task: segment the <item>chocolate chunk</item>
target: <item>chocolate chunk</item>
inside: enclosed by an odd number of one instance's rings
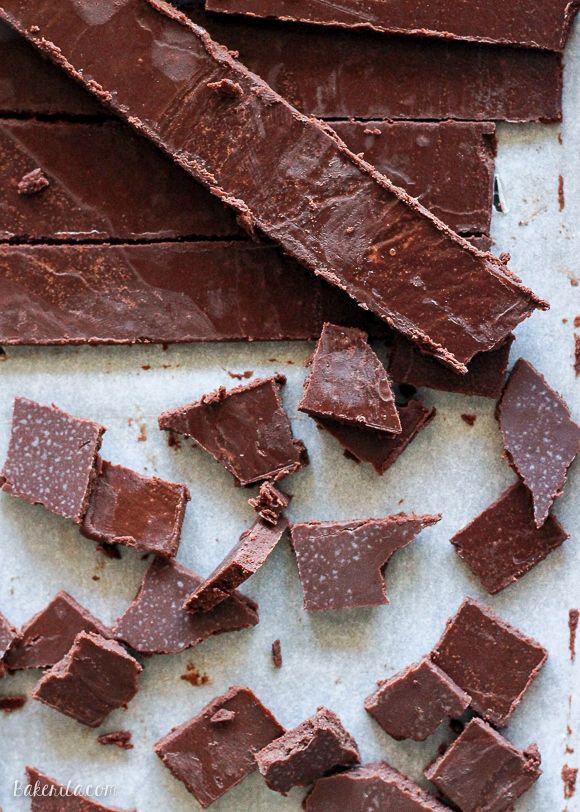
[[[62,785],[52,778],[34,768],[26,767],[28,783],[31,788],[31,812],[128,812],[117,807],[105,806],[86,797],[74,794],[74,786],[71,781],[66,785]]]
[[[278,489],[270,482],[264,482],[260,487],[258,497],[249,499],[248,503],[258,514],[262,520],[272,525],[276,525],[283,511],[288,507],[291,497]]]
[[[424,427],[432,420],[436,413],[435,408],[428,408],[421,401],[413,399],[404,405],[397,406],[402,429],[400,434],[391,435],[362,427],[348,426],[335,421],[318,419],[319,426],[332,435],[345,449],[345,455],[352,458],[357,462],[370,463],[380,476],[393,465],[409,444]]]
[[[50,186],[49,180],[40,168],[36,168],[27,173],[22,177],[17,186],[17,193],[21,196],[32,196],[41,192]]]
[[[132,732],[125,730],[117,730],[102,734],[97,737],[97,743],[107,746],[117,746],[119,749],[128,750],[135,748],[131,741],[132,737]]]
[[[128,0],[100,25],[87,25],[75,0],[63,0],[62,13],[55,17],[50,0],[26,7],[18,0],[4,0],[0,16],[134,127],[152,139],[185,169],[240,215],[251,230],[258,229],[318,275],[347,292],[356,301],[460,372],[476,353],[495,347],[521,321],[546,304],[517,281],[502,261],[477,251],[349,150],[326,126],[298,112],[187,18],[163,0]],[[206,87],[203,77],[213,82],[228,79],[239,84],[244,93],[233,103]],[[230,160],[241,144],[246,147],[243,160]],[[121,63],[108,57],[113,51],[122,55]],[[168,115],[172,98],[181,101]],[[264,194],[264,188],[276,188],[276,194]]]
[[[1,662],[10,648],[18,638],[18,632],[1,613],[0,615],[0,662]]]
[[[251,383],[228,391],[223,387],[190,404],[162,413],[159,418],[159,429],[172,431],[190,437],[228,470],[241,486],[265,480],[279,479],[301,468],[305,463],[305,448],[300,441],[293,438],[289,418],[284,410],[279,391],[286,379],[281,375],[269,378],[256,380]]]
[[[445,719],[460,716],[467,709],[472,699],[463,691],[442,671],[427,658],[389,679],[378,683],[379,688],[364,701],[365,709],[386,732],[397,740],[410,739],[417,741],[423,741],[434,732]]]
[[[315,715],[268,744],[255,755],[259,770],[269,788],[284,795],[294,786],[307,786],[324,775],[358,763],[360,759],[359,752],[355,741],[345,729],[339,717],[327,708],[319,707]]]
[[[41,504],[53,513],[80,523],[86,511],[95,475],[95,462],[105,428],[94,422],[70,415],[54,406],[44,406],[26,398],[16,397],[14,407],[9,449],[0,481],[3,491],[33,504]]]
[[[271,650],[272,654],[272,660],[275,668],[281,668],[283,664],[282,652],[281,647],[281,641],[277,638],[272,644]]]
[[[106,638],[111,636],[111,632],[87,610],[79,604],[67,592],[59,592],[45,608],[31,618],[22,628],[18,639],[14,641],[5,659],[6,666],[12,671],[33,668],[44,668],[52,666],[62,659],[70,649],[77,635],[83,631],[98,634]]]
[[[562,494],[566,479],[567,470],[580,450],[580,426],[572,420],[569,409],[561,397],[547,383],[544,377],[527,361],[519,359],[514,366],[497,407],[497,414],[507,454],[512,465],[532,495],[536,525],[540,528],[547,518],[552,502]]]
[[[132,470],[100,459],[99,472],[80,530],[84,536],[107,544],[122,544],[143,552],[171,558],[177,554],[186,505],[190,498],[189,490],[185,485],[168,482],[156,477],[145,477]]]
[[[496,594],[523,576],[561,545],[569,536],[554,516],[549,516],[542,528],[537,528],[534,521],[533,507],[530,493],[522,484],[518,483],[506,491],[491,505],[468,525],[452,537],[451,541],[460,556],[490,594]]]
[[[541,774],[541,758],[536,745],[530,745],[524,752],[517,749],[491,727],[479,719],[473,719],[442,756],[425,771],[426,777],[436,785],[439,790],[463,812],[501,812],[513,809],[513,803],[531,787]]]
[[[112,711],[127,705],[139,690],[137,680],[142,667],[122,646],[97,634],[82,632],[77,635],[69,652],[40,679],[32,693],[32,697],[89,727],[98,727]]]
[[[421,787],[393,768],[385,762],[376,762],[353,768],[335,775],[319,779],[303,804],[306,812],[369,812],[379,810],[397,812],[447,812],[447,808]]]
[[[391,557],[395,552],[411,543],[422,529],[438,522],[441,516],[420,516],[400,514],[380,519],[371,519],[346,522],[314,522],[292,525],[291,530],[292,545],[295,551],[304,595],[304,606],[307,611],[314,611],[388,604],[385,588],[384,571]]]
[[[210,612],[194,613],[184,610],[183,604],[188,595],[204,581],[201,577],[172,561],[155,559],[148,569],[135,599],[118,621],[114,629],[115,636],[129,645],[133,650],[145,654],[159,653],[163,654],[174,653],[196,646],[212,635],[241,629],[256,625],[258,621],[257,604],[236,591]]]
[[[324,326],[314,354],[310,362],[310,373],[304,385],[304,394],[297,408],[316,418],[320,417],[351,425],[361,426],[391,433],[401,433],[401,426],[389,378],[379,359],[367,343],[367,334],[355,328],[346,328],[328,323]]]
[[[496,349],[476,355],[468,366],[468,372],[464,375],[457,375],[433,359],[418,351],[413,344],[400,336],[396,336],[391,351],[388,368],[390,376],[398,383],[410,384],[418,388],[422,387],[497,399],[501,393],[505,380],[510,349],[515,337],[510,336]]]
[[[184,604],[185,608],[194,612],[206,612],[213,609],[227,599],[235,589],[255,573],[265,562],[288,528],[288,521],[283,517],[274,527],[259,520],[250,528],[242,533],[238,542],[208,578],[204,581],[189,595]]]
[[[18,694],[19,695],[0,695],[0,711],[6,714],[10,714],[23,708],[27,701],[27,696]]]
[[[498,728],[505,726],[548,657],[546,650],[538,643],[503,621],[488,607],[475,601],[471,598],[466,598],[455,616],[448,621],[444,634],[431,653],[432,660],[462,689],[471,696],[473,710]]]
[[[256,769],[255,753],[283,733],[284,729],[248,688],[232,687],[224,694],[214,699],[196,716],[179,727],[174,728],[156,744],[155,751],[165,765],[178,780],[182,781],[204,809],[230,790]],[[214,722],[215,716],[223,710],[235,714],[226,724]]]

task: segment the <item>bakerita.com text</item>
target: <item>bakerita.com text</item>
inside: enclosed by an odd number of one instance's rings
[[[23,782],[16,780],[13,786],[13,793],[14,797],[74,797],[101,798],[110,798],[116,796],[116,786],[109,784],[77,784],[70,780],[66,785],[55,785],[39,781],[32,783]]]

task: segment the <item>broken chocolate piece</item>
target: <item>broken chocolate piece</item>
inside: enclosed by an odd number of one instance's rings
[[[23,708],[27,701],[27,696],[20,694],[0,694],[0,711],[6,714],[10,714]]]
[[[269,788],[284,795],[294,786],[307,786],[326,774],[358,763],[360,759],[359,752],[355,741],[345,729],[339,717],[327,708],[319,707],[315,715],[268,744],[255,755],[257,765]]]
[[[464,731],[449,747],[425,772],[426,777],[454,804],[463,812],[502,812],[513,809],[514,802],[535,783],[541,774],[541,757],[535,744],[522,751],[518,750],[490,726],[479,719],[472,719]]]
[[[364,701],[365,709],[386,732],[397,740],[410,739],[417,741],[423,741],[434,732],[445,719],[461,716],[471,703],[471,697],[463,691],[439,668],[426,658],[408,668],[391,678],[378,683],[378,689]]]
[[[381,362],[367,342],[368,335],[355,328],[347,328],[327,323],[324,327],[310,363],[310,373],[304,385],[304,394],[297,408],[315,418],[320,417],[351,425],[360,426],[391,433],[401,433],[401,426],[389,378]]]
[[[156,477],[144,477],[135,471],[119,465],[115,465],[105,460],[99,460],[99,471],[80,530],[85,537],[107,544],[122,544],[143,552],[170,558],[177,554],[186,506],[190,496],[187,486],[166,481]]]
[[[296,555],[304,596],[304,608],[308,611],[315,611],[380,605],[389,603],[385,590],[384,571],[391,557],[395,552],[411,543],[422,529],[438,522],[441,516],[421,516],[399,514],[380,519],[371,519],[346,522],[313,522],[291,525],[291,541]]]
[[[138,677],[143,668],[121,645],[98,634],[80,632],[69,652],[42,677],[33,690],[32,697],[87,726],[98,727],[112,711],[127,705],[138,691]]]
[[[523,484],[517,483],[504,492],[499,498],[468,525],[453,536],[451,540],[460,556],[490,594],[496,594],[523,576],[561,545],[569,536],[554,516],[549,516],[541,528],[535,526],[531,494]]]
[[[212,635],[238,630],[256,625],[258,621],[257,604],[235,591],[210,612],[194,613],[186,611],[183,607],[184,600],[204,581],[200,576],[169,560],[155,559],[148,569],[135,599],[117,622],[114,631],[116,637],[126,643],[135,651],[145,654],[162,654],[175,653],[196,646]]]
[[[41,192],[50,186],[50,182],[40,168],[37,168],[27,173],[22,177],[17,186],[17,193],[21,196],[32,196]]]
[[[278,669],[282,667],[283,663],[282,653],[281,646],[281,641],[277,638],[272,644],[271,650],[272,654],[272,659],[274,667]]]
[[[125,730],[117,730],[97,736],[97,742],[105,746],[117,746],[119,749],[128,750],[135,748],[131,741],[132,737],[132,732]]]
[[[159,428],[190,437],[228,470],[241,485],[247,485],[266,480],[276,480],[296,471],[305,464],[305,449],[301,441],[293,439],[291,425],[280,398],[280,388],[285,382],[285,376],[278,375],[270,378],[260,379],[228,391],[223,387],[190,404],[162,413],[159,418]]]
[[[227,599],[235,589],[255,573],[265,562],[288,528],[288,521],[283,517],[274,527],[259,520],[250,528],[242,533],[238,542],[208,578],[204,581],[189,595],[184,604],[185,609],[195,612],[206,612],[213,609]]]
[[[548,657],[546,650],[538,643],[503,621],[488,607],[467,597],[455,615],[448,621],[444,634],[431,653],[432,660],[462,689],[471,696],[473,710],[498,728],[505,726]]]
[[[203,808],[207,808],[257,768],[254,754],[270,742],[283,734],[284,729],[248,688],[232,687],[227,692],[213,700],[196,716],[179,727],[174,728],[156,744],[155,751],[165,765],[178,780],[182,781]],[[223,710],[235,714],[225,723],[216,724],[215,715]]]
[[[497,415],[509,461],[532,494],[536,526],[541,527],[548,515],[552,502],[562,494],[566,479],[567,470],[580,450],[580,426],[572,420],[567,404],[547,383],[544,377],[527,361],[519,359],[514,366],[497,407]]]
[[[55,406],[44,406],[26,398],[17,397],[14,402],[11,437],[7,457],[0,479],[2,489],[11,495],[33,504],[39,504],[56,514],[80,523],[86,511],[95,476],[95,462],[105,428],[92,421],[79,418],[66,413]]]
[[[5,659],[6,667],[12,671],[35,668],[44,668],[52,666],[64,657],[74,643],[76,637],[81,631],[94,633],[106,638],[111,637],[111,632],[87,610],[79,604],[67,592],[59,592],[45,608],[31,618],[22,628],[18,639],[14,641]]]
[[[312,791],[305,800],[304,807],[307,812],[369,812],[373,810],[387,812],[448,812],[448,808],[439,802],[435,797],[385,762],[377,762],[356,767],[332,776],[321,778],[316,782]]]
[[[248,503],[258,514],[262,520],[272,525],[276,525],[279,520],[282,513],[288,507],[291,497],[278,489],[272,483],[267,481],[260,486],[259,492],[257,498],[249,498]]]
[[[34,768],[26,767],[28,783],[31,788],[31,812],[130,812],[116,807],[105,806],[86,797],[75,794],[70,782],[66,785],[60,784],[54,779]]]
[[[18,638],[18,632],[1,613],[0,615],[0,664],[3,659],[10,648]]]

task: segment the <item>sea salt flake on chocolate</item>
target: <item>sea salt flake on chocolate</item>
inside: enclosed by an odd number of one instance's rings
[[[18,638],[18,632],[1,613],[0,616],[0,660],[1,662],[10,648]]]
[[[282,513],[289,505],[291,497],[277,488],[272,482],[264,482],[260,487],[259,492],[257,497],[248,499],[248,503],[258,514],[265,522],[274,525],[278,522]]]
[[[117,807],[105,806],[87,797],[73,794],[75,781],[70,782],[71,786],[61,784],[52,778],[32,767],[26,767],[28,783],[33,789],[37,787],[37,791],[32,793],[31,802],[31,812],[137,812],[133,810],[124,810]]]

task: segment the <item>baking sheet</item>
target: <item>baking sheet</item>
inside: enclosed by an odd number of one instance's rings
[[[556,512],[572,538],[520,582],[492,598],[472,578],[447,540],[493,500],[516,478],[502,458],[502,445],[491,401],[424,391],[425,400],[437,407],[438,415],[383,477],[344,458],[337,443],[296,410],[311,345],[302,343],[172,347],[36,349],[12,347],[0,368],[0,460],[6,454],[13,396],[20,394],[106,424],[103,456],[149,474],[187,483],[191,491],[178,561],[207,575],[254,517],[246,501],[252,492],[234,487],[231,477],[206,454],[184,442],[179,450],[171,449],[156,424],[157,414],[221,385],[235,386],[227,371],[253,370],[255,376],[283,372],[289,379],[283,396],[296,434],[308,447],[312,464],[284,484],[295,495],[289,512],[292,520],[361,518],[401,511],[443,512],[443,520],[394,557],[386,575],[391,603],[388,607],[307,615],[301,608],[301,589],[287,540],[243,590],[260,604],[260,623],[256,628],[216,637],[183,654],[146,659],[139,693],[127,710],[113,713],[98,732],[131,729],[136,749],[127,752],[97,744],[96,733],[32,700],[21,711],[0,717],[0,806],[7,812],[29,809],[29,801],[14,795],[14,781],[24,781],[24,764],[32,764],[65,783],[113,785],[108,803],[149,812],[196,810],[196,801],[166,770],[152,751],[154,742],[232,684],[248,684],[286,726],[296,725],[323,703],[337,712],[359,744],[364,761],[383,758],[423,784],[421,773],[447,734],[444,727],[424,743],[395,742],[368,717],[362,705],[377,679],[388,677],[426,653],[440,637],[445,622],[468,594],[487,601],[500,615],[546,646],[551,657],[504,733],[518,748],[536,740],[543,755],[544,776],[517,806],[518,812],[580,811],[580,794],[565,802],[561,774],[563,764],[580,765],[580,660],[573,666],[568,651],[568,609],[580,605],[580,465],[576,464]],[[572,286],[580,254],[580,30],[576,27],[566,57],[564,126],[499,126],[498,171],[508,212],[493,217],[494,250],[512,252],[512,268],[553,306],[520,326],[511,356],[528,358],[566,398],[576,418],[580,420],[580,383],[573,371],[573,318],[580,313],[580,287]],[[14,624],[22,624],[60,589],[67,590],[106,623],[112,623],[133,598],[147,563],[127,549],[121,561],[108,560],[64,520],[2,494],[0,498],[0,609]],[[256,773],[211,807],[218,812],[271,812],[299,809],[304,792],[295,789],[286,799],[269,791]],[[29,692],[39,673],[30,671],[0,681],[0,693]],[[190,662],[210,681],[196,688],[180,678]],[[269,646],[280,637],[285,665],[278,671],[272,665]],[[462,412],[478,415],[473,428],[461,421]],[[565,207],[560,211],[558,176],[563,178]]]

